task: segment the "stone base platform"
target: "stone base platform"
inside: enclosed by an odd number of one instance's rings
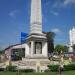
[[[32,69],[36,71],[37,72],[43,72],[49,68],[46,66],[50,64],[50,60],[46,58],[36,59],[31,58],[33,59],[31,59],[23,58],[22,61],[19,61],[13,64],[14,65],[18,64],[17,65],[19,69]]]

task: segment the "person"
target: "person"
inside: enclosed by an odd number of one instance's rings
[[[58,69],[59,75],[61,75],[64,67],[63,64],[60,64]]]

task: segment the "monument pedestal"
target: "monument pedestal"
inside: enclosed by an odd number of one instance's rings
[[[39,57],[43,56],[47,58],[48,56],[47,46],[47,42],[46,35],[42,33],[43,34],[33,34],[29,35],[28,39],[27,37],[27,42],[26,42],[28,46],[28,50],[27,48],[26,51],[28,53],[24,54],[27,55],[24,57],[32,57],[30,58],[41,56]]]
[[[27,50],[26,48],[26,53],[27,51],[30,52],[24,55],[26,55],[25,58],[22,59],[22,61],[26,63],[27,64],[25,65],[30,67],[28,68],[35,69],[37,73],[38,70],[40,72],[45,70],[49,68],[46,66],[50,64],[50,60],[48,58],[47,43],[46,35],[42,33],[43,34],[35,34],[29,35],[29,37],[27,39],[27,44],[29,48]]]

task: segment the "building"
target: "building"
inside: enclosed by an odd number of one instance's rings
[[[71,52],[73,52],[73,48],[72,47],[75,43],[75,27],[73,27],[69,32],[69,40],[70,38],[69,50]]]
[[[23,57],[25,57],[25,46],[26,48],[25,44],[20,45],[22,44],[14,44],[16,45],[12,45],[6,48],[5,49],[5,53],[6,59],[14,61],[21,60],[23,58],[19,59],[15,59],[18,57],[16,55],[18,54],[22,54],[22,58]],[[20,55],[20,56],[21,56],[21,55]]]

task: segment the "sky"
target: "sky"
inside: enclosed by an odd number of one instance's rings
[[[0,48],[4,48],[10,45],[20,43],[20,41],[21,35],[20,37],[21,32],[29,33],[30,19],[31,4],[31,0],[0,0]],[[56,34],[55,36],[54,43],[57,44],[65,44],[69,43],[69,30],[73,28],[74,25],[75,27],[75,0],[42,0],[42,25],[43,31],[47,32],[51,31],[55,33]]]

